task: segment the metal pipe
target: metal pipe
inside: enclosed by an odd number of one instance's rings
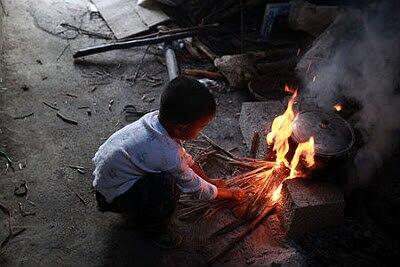
[[[165,42],[164,45],[164,53],[167,69],[168,74],[170,82],[172,80],[180,75],[180,71],[178,63],[176,57],[175,51],[173,50],[173,46],[171,42]]]

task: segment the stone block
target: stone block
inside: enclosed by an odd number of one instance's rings
[[[286,180],[283,184],[281,195],[282,196],[277,209],[279,217],[288,238],[297,238],[307,233],[313,232],[322,228],[340,224],[343,220],[345,203],[343,195],[337,187],[333,183],[303,178],[296,178],[294,179]]]
[[[258,132],[260,136],[259,147],[255,158],[265,159],[266,153],[266,134],[269,132],[274,118],[282,114],[284,110],[283,104],[279,101],[265,101],[263,102],[246,102],[242,104],[242,107],[239,121],[242,134],[247,147],[250,151],[252,141],[253,133]]]

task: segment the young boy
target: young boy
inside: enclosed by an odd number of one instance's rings
[[[95,166],[93,186],[96,190],[96,197],[100,211],[110,211],[132,215],[138,223],[147,226],[153,226],[152,229],[156,234],[152,237],[164,240],[163,247],[175,246],[177,242],[160,234],[164,232],[170,216],[174,210],[179,199],[180,192],[196,194],[198,198],[207,201],[215,199],[229,199],[236,200],[243,197],[243,192],[239,190],[229,190],[223,188],[223,180],[217,179],[213,180],[208,177],[182,146],[181,141],[194,139],[215,115],[216,106],[214,98],[205,86],[195,80],[182,76],[171,81],[162,94],[159,111],[150,112],[140,119],[116,132],[100,147],[93,160]]]

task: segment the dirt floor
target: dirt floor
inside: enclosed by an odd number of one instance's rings
[[[0,201],[12,209],[12,224],[15,228],[26,227],[27,231],[12,239],[0,253],[0,265],[56,265],[94,266],[115,264],[148,266],[152,265],[183,266],[204,264],[205,257],[187,246],[176,252],[165,252],[158,249],[150,242],[140,239],[118,214],[102,214],[97,211],[92,186],[92,156],[109,135],[127,124],[122,110],[125,105],[134,105],[138,111],[149,111],[157,108],[159,95],[167,81],[166,67],[160,62],[159,52],[154,46],[150,49],[155,52],[146,56],[139,77],[144,74],[161,79],[163,83],[155,85],[140,79],[135,83],[128,81],[134,74],[146,47],[106,53],[74,62],[72,55],[74,50],[102,43],[106,41],[60,28],[59,23],[66,23],[106,34],[111,33],[101,19],[87,12],[87,1],[34,1],[22,0],[18,1],[2,1],[8,14],[4,19],[4,36],[3,70],[1,88],[1,146],[17,164],[15,172],[9,169],[6,173],[5,160],[0,163]],[[245,152],[236,113],[240,112],[241,102],[247,97],[240,93],[216,93],[215,96],[219,104],[217,117],[205,131],[212,138],[227,149],[238,147],[238,152]],[[28,184],[29,198],[36,206],[30,204],[14,195],[14,187],[24,181]],[[44,102],[58,108],[63,115],[77,121],[77,125],[67,123],[56,116],[57,111],[45,105]],[[2,241],[7,235],[7,221],[2,215],[0,237]],[[22,217],[18,208],[19,201],[25,211],[35,211],[35,215]],[[85,175],[67,166],[78,165],[85,167]],[[34,114],[24,119],[12,119],[30,113]],[[78,198],[77,193],[84,200],[85,204]],[[92,111],[90,117],[86,110]],[[20,162],[22,169],[17,168]]]
[[[8,14],[0,25],[0,44],[3,49],[0,67],[0,148],[8,153],[15,163],[15,170],[7,169],[5,160],[0,158],[0,202],[11,209],[13,230],[27,229],[0,249],[0,266],[28,265],[35,266],[73,265],[78,266],[205,266],[208,257],[230,239],[206,242],[207,233],[224,223],[228,215],[221,216],[202,224],[177,222],[176,230],[186,237],[183,246],[177,251],[161,251],[151,242],[141,237],[121,215],[98,213],[92,187],[92,158],[97,149],[111,134],[139,116],[132,116],[127,120],[122,108],[133,104],[140,113],[157,109],[159,96],[168,79],[161,51],[157,46],[151,46],[141,66],[136,82],[132,81],[146,47],[109,52],[74,61],[71,54],[78,49],[106,42],[103,38],[94,38],[59,25],[65,23],[107,35],[112,34],[102,19],[87,10],[88,0],[21,0],[17,1],[1,0]],[[348,205],[346,219],[343,226],[310,235],[298,242],[280,243],[276,216],[272,216],[248,238],[215,265],[233,266],[300,265],[388,265],[392,259],[398,259],[400,245],[397,240],[399,215],[393,212],[399,208],[399,183],[396,179],[387,189],[370,193],[376,201],[367,203],[363,197],[347,197]],[[205,129],[205,133],[223,147],[242,155],[247,153],[238,124],[241,103],[250,99],[246,92],[227,92],[223,89],[212,91],[218,103],[218,113],[214,121]],[[14,188],[25,181],[29,187],[28,198],[15,196]],[[6,216],[0,215],[0,242],[6,238],[8,226]],[[67,118],[77,121],[77,125],[68,123],[58,117],[56,109]],[[368,214],[367,209],[382,221],[380,228]],[[23,216],[18,205],[20,201],[24,212],[34,212],[34,215]],[[68,165],[84,166],[84,175],[75,169]],[[183,65],[192,63],[180,55],[179,59]],[[394,196],[388,200],[390,189]],[[398,167],[393,159],[393,169]],[[16,118],[31,114],[25,118]]]

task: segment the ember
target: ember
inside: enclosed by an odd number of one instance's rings
[[[338,112],[340,112],[342,109],[342,105],[338,103],[339,104],[334,105],[334,109]]]

